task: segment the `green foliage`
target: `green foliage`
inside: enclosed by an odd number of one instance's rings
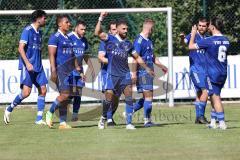
[[[0,9],[4,10],[37,9],[39,8],[44,9],[54,9],[61,8],[65,9],[98,8],[140,8],[173,7],[173,47],[174,55],[187,55],[187,50],[181,46],[179,34],[183,32],[187,34],[190,32],[192,24],[196,23],[198,18],[203,15],[203,8],[202,6],[203,0],[191,1],[193,0],[170,0],[172,1],[164,0],[106,0],[93,1],[79,0],[14,0],[0,0]],[[142,24],[145,18],[152,18],[155,22],[154,32],[152,36],[155,46],[155,53],[161,56],[167,55],[167,40],[166,13],[137,13],[133,14],[127,13],[125,14],[109,14],[104,21],[103,25],[104,31],[107,31],[107,24],[112,20],[123,18],[127,20],[129,25],[129,39],[132,41],[141,30]],[[239,1],[235,0],[228,1],[222,0],[218,1],[216,0],[208,1],[206,0],[207,4],[206,12],[208,17],[218,16],[224,19],[225,25],[225,33],[229,38],[231,42],[230,54],[237,54],[240,48],[239,44],[240,22],[239,18],[240,14]],[[17,52],[17,48],[20,35],[24,26],[30,23],[29,16],[0,16],[0,59],[14,59],[18,56]],[[92,54],[96,56],[99,42],[98,38],[93,35],[94,30],[99,14],[75,14],[73,15],[69,15],[73,25],[79,19],[85,20],[87,24],[87,31],[86,36],[90,44],[92,50]],[[56,32],[55,23],[55,16],[49,15],[47,27],[43,28],[44,33],[43,42],[43,58],[47,58],[47,42],[50,34]]]

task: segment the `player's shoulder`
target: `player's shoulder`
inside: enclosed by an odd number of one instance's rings
[[[27,25],[24,29],[24,30],[29,31],[34,28],[30,25]]]
[[[73,32],[70,32],[66,35],[71,38],[74,36]]]
[[[52,34],[52,36],[57,38],[60,37],[61,33],[60,32],[56,32]]]

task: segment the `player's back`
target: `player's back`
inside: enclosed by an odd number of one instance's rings
[[[209,45],[206,51],[207,68],[208,74],[213,82],[218,83],[226,82],[225,81],[227,74],[227,51],[229,47],[230,43],[227,37],[224,36],[220,34],[218,35],[214,35],[208,38],[207,37]]]

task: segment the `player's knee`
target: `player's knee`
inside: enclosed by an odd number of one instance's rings
[[[42,96],[46,96],[47,90],[47,88],[46,87],[42,87],[41,90],[40,95]]]
[[[125,99],[126,104],[132,106],[133,106],[133,101],[132,96],[126,96]]]
[[[26,98],[30,95],[31,91],[32,90],[23,90],[22,93],[21,93],[23,98]]]

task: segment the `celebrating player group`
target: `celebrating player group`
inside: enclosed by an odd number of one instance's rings
[[[95,75],[93,66],[88,54],[89,46],[88,41],[85,36],[86,29],[86,25],[84,21],[78,21],[74,27],[74,31],[70,31],[71,23],[67,15],[61,15],[56,18],[56,25],[58,30],[50,36],[48,43],[48,50],[50,65],[51,77],[51,81],[56,84],[59,94],[53,102],[46,114],[46,120],[42,119],[45,107],[46,85],[48,81],[43,69],[41,56],[42,40],[42,31],[39,29],[44,26],[46,22],[46,13],[42,10],[37,10],[32,13],[32,23],[23,29],[19,43],[19,70],[21,70],[21,83],[20,81],[21,92],[5,110],[3,119],[6,125],[10,123],[10,116],[14,108],[30,95],[33,83],[37,87],[39,95],[37,101],[38,113],[34,124],[41,125],[46,125],[51,129],[53,126],[53,115],[57,109],[59,112],[59,129],[68,129],[72,127],[67,122],[67,106],[73,102],[73,108],[72,121],[77,121],[81,102],[82,89],[85,85],[85,77],[83,67],[83,60],[86,62],[92,73],[93,78]],[[142,108],[144,112],[144,127],[151,127],[155,125],[152,121],[151,115],[152,109],[154,79],[155,73],[154,68],[154,64],[161,69],[163,73],[167,73],[168,69],[155,56],[153,42],[151,38],[155,22],[151,19],[145,19],[142,25],[142,29],[133,42],[127,39],[128,25],[124,19],[109,22],[108,32],[103,32],[101,25],[108,13],[104,12],[100,14],[94,33],[99,38],[100,42],[98,52],[98,58],[101,64],[101,76],[102,91],[104,95],[102,114],[98,123],[98,129],[104,129],[107,127],[114,127],[116,123],[113,118],[118,106],[120,96],[124,93],[125,107],[125,111],[123,115],[126,119],[126,130],[132,130],[136,129],[132,120],[133,114]],[[206,18],[201,18],[197,25],[193,26],[190,34],[186,36],[181,33],[182,44],[187,44],[190,51],[189,55],[190,61],[190,76],[196,91],[196,99],[195,103],[196,113],[196,123],[203,124],[207,124],[209,128],[216,129],[227,129],[224,119],[224,112],[221,100],[220,94],[225,82],[227,75],[227,51],[229,46],[229,42],[227,38],[221,34],[223,27],[223,23],[221,19],[217,18],[212,18],[209,23]],[[205,116],[205,109],[207,102],[209,96],[210,98],[212,107],[211,116],[211,121],[209,124]],[[133,84],[136,84],[137,90],[143,96],[134,103],[132,92]],[[128,61],[129,56],[133,56],[133,70],[130,72]],[[211,35],[210,38],[206,36],[207,29]]]

